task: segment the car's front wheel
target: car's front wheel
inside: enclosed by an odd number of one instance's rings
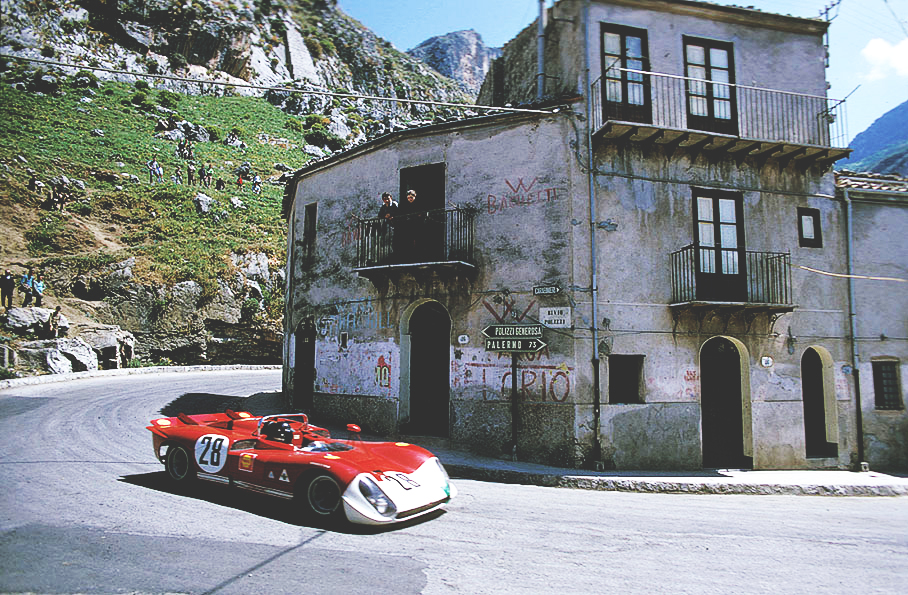
[[[182,446],[173,445],[168,448],[165,458],[165,468],[171,480],[179,484],[185,485],[191,483],[196,477],[196,471],[193,465],[192,459],[188,451]]]
[[[339,509],[341,504],[341,489],[338,483],[332,476],[325,474],[317,474],[308,481],[305,490],[306,503],[313,516],[318,519],[327,519],[335,515]]]

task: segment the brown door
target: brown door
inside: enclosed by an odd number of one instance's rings
[[[449,379],[450,357],[450,318],[442,306],[434,302],[429,302],[416,309],[411,318],[409,326],[411,335],[410,376],[410,424],[406,430],[412,434],[448,437],[449,433]]]
[[[740,193],[733,193],[698,189],[693,196],[696,269],[696,297],[698,301],[747,302],[746,263],[746,253],[744,247],[743,214],[743,201]]]
[[[703,468],[752,468],[752,460],[744,455],[744,434],[743,430],[740,355],[736,347],[725,338],[718,337],[709,340],[702,348],[700,357],[701,379],[701,419]]]

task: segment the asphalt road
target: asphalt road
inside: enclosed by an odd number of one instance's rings
[[[192,372],[188,373],[99,378],[0,390],[0,502],[0,592],[81,593],[413,593],[902,593],[908,580],[908,498],[848,498],[790,496],[730,496],[615,493],[456,480],[460,495],[442,515],[392,530],[327,530],[295,524],[277,501],[212,486],[190,496],[172,493],[151,448],[151,436],[144,426],[166,406],[188,409],[220,406],[232,399],[280,388],[279,371]],[[259,394],[243,402],[253,405],[268,396]]]

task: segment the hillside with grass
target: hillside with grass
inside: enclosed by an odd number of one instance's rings
[[[88,72],[68,77],[54,77],[56,84],[50,94],[21,91],[10,84],[0,84],[0,173],[4,181],[0,194],[0,267],[19,273],[30,267],[43,274],[49,283],[44,307],[60,304],[71,319],[118,324],[137,335],[136,360],[194,363],[210,359],[209,349],[168,349],[160,335],[195,332],[212,334],[211,323],[220,321],[220,334],[257,335],[280,339],[282,310],[282,271],[284,264],[286,224],[280,215],[282,171],[300,167],[311,157],[304,151],[327,138],[321,117],[300,118],[288,115],[261,98],[230,96],[191,96],[153,88],[144,83],[97,82]],[[209,309],[204,320],[174,320],[173,329],[167,326],[168,310],[181,307],[171,288],[189,283],[194,300],[192,309]],[[209,140],[194,142],[194,161],[178,156],[174,132],[166,129],[172,122],[208,136]],[[186,184],[189,163],[213,165],[211,187]],[[120,263],[128,263],[128,279],[112,288],[104,285]],[[164,170],[163,183],[150,183],[147,162],[154,157]],[[267,276],[249,274],[249,255],[256,263],[267,262]],[[63,210],[56,209],[49,198],[55,185],[66,198]],[[257,174],[263,181],[261,193],[254,193],[250,179]],[[177,169],[182,170],[182,185],[171,179]],[[218,178],[227,183],[223,190],[215,189]],[[241,188],[236,184],[240,174],[247,179]],[[220,303],[226,317],[212,310]],[[28,77],[47,77],[46,73],[30,73]],[[200,194],[212,200],[201,205]],[[225,303],[225,292],[235,298]]]

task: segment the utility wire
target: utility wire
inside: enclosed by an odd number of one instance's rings
[[[491,106],[390,97],[386,97],[324,91],[307,90],[290,87],[257,85],[250,83],[240,83],[199,79],[169,75],[131,72],[126,70],[94,66],[90,66],[4,54],[0,54],[0,58],[16,60],[48,65],[129,75],[130,76],[174,81],[204,85],[218,85],[226,87],[236,87],[260,90],[282,91],[287,92],[343,98],[405,103],[466,109],[484,110],[517,113],[550,114],[558,112],[558,108],[550,110]]]
[[[905,23],[901,20],[898,17],[890,5],[888,0],[883,0],[893,17],[896,23],[898,24],[902,31],[908,38],[908,30],[906,30]]]

